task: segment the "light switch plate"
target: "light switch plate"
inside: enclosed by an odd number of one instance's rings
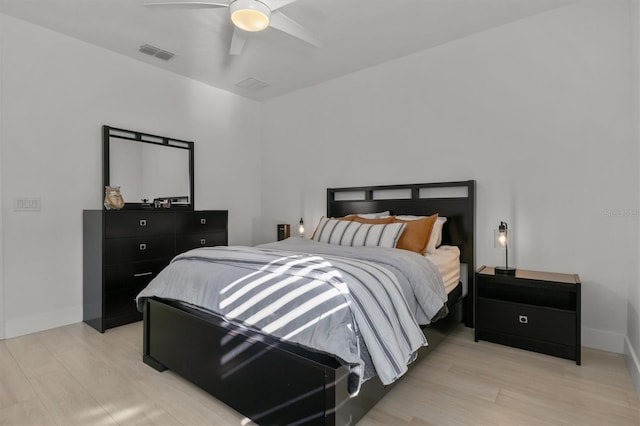
[[[41,201],[39,197],[18,197],[14,199],[14,211],[41,211]]]

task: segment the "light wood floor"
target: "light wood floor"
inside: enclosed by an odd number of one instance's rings
[[[425,359],[360,422],[364,425],[535,425],[552,424],[575,425],[640,425],[640,399],[634,389],[622,356],[583,348],[583,366],[576,366],[574,362],[484,342],[474,343],[471,329],[460,328]],[[168,371],[160,374],[141,362],[142,331],[141,322],[110,330],[102,335],[81,323],[0,342],[0,424],[20,425],[27,424],[46,425],[139,424],[240,425],[244,418],[198,388]]]

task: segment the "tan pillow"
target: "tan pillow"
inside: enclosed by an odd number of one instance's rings
[[[394,218],[394,222],[406,223],[406,227],[399,240],[395,248],[398,248],[413,251],[420,254],[424,254],[426,248],[434,225],[438,217],[437,213],[424,219],[412,220],[404,220]]]
[[[351,220],[355,222],[363,223],[368,224],[385,224],[394,223],[395,216],[390,216],[386,218],[374,219],[369,219],[356,216],[351,219],[346,219],[347,220]],[[347,216],[347,218],[351,217]]]

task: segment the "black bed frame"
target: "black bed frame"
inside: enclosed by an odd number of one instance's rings
[[[218,317],[171,301],[147,298],[144,308],[144,362],[159,371],[170,369],[189,380],[258,424],[304,424],[343,425],[354,424],[366,414],[394,385],[385,386],[375,377],[364,383],[357,397],[350,397],[347,390],[348,369],[337,362],[333,357],[278,340],[225,321]],[[467,264],[468,295],[452,304],[447,317],[425,328],[429,346],[421,348],[418,360],[445,338],[448,331],[459,324],[462,318],[467,326],[472,326],[473,319],[475,200],[475,181],[327,189],[327,213],[328,217],[388,210],[395,214],[425,215],[437,212],[448,219],[443,232],[443,244],[456,245],[461,249],[461,262]],[[398,190],[402,198],[384,199],[378,195]],[[441,190],[452,190],[461,196],[439,195]],[[344,199],[344,195],[361,193],[356,199]]]

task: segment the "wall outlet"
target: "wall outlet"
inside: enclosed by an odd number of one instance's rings
[[[41,201],[39,197],[31,198],[20,197],[14,199],[14,211],[41,211]]]

